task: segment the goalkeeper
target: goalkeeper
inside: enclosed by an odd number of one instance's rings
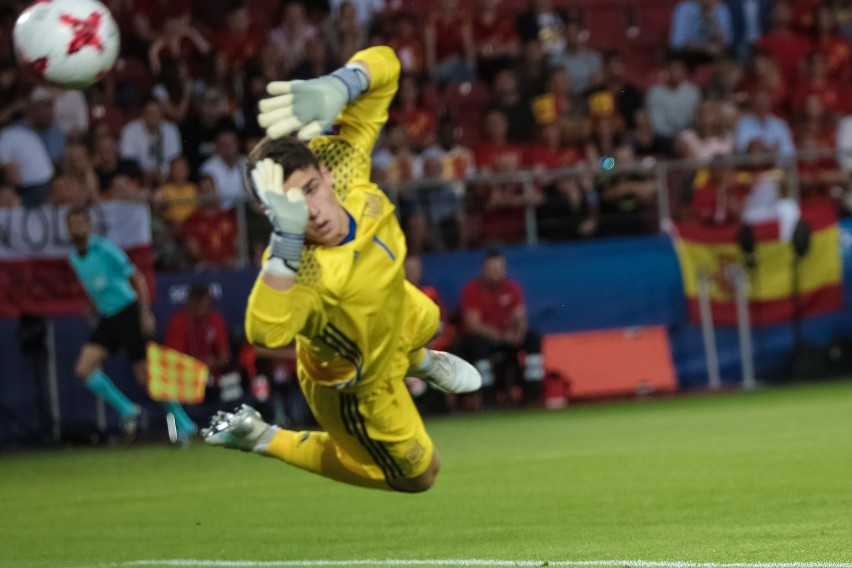
[[[482,379],[474,367],[453,355],[423,348],[439,329],[438,307],[404,278],[405,238],[387,196],[369,181],[371,152],[396,90],[400,65],[392,49],[377,46],[355,54],[347,66],[321,78],[298,82],[272,82],[267,87],[272,98],[261,101],[259,121],[268,134],[249,156],[247,183],[270,216],[274,229],[264,263],[247,303],[246,332],[251,343],[271,351],[296,341],[298,379],[307,400],[324,432],[290,431],[266,424],[255,410],[245,405],[233,413],[218,413],[203,433],[206,443],[272,456],[295,466],[351,485],[409,492],[425,491],[433,485],[440,462],[402,378],[415,375],[450,393],[478,390]],[[338,134],[319,136],[333,125]]]

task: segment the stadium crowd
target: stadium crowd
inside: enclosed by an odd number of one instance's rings
[[[234,207],[243,197],[242,163],[263,132],[256,123],[257,105],[269,80],[309,78],[332,71],[363,46],[386,43],[395,49],[405,70],[389,121],[373,157],[373,177],[395,197],[411,250],[416,253],[524,241],[527,207],[535,207],[539,239],[565,240],[656,231],[659,180],[650,168],[656,160],[678,158],[708,160],[737,153],[791,155],[797,150],[852,148],[852,121],[849,104],[852,16],[848,1],[689,0],[670,2],[671,16],[645,64],[618,48],[624,37],[598,37],[592,49],[585,23],[594,3],[500,0],[413,2],[370,0],[307,2],[297,0],[137,1],[107,1],[122,29],[122,53],[113,73],[84,92],[58,92],[39,85],[37,74],[16,68],[10,32],[23,2],[6,3],[0,27],[0,162],[3,166],[0,205],[81,204],[106,199],[135,199],[150,202],[159,270],[233,266],[237,259],[238,222]],[[727,192],[733,167],[721,164],[709,175],[687,178],[687,203],[695,196],[695,216],[716,222],[739,215],[750,188],[719,199],[719,186]],[[831,194],[844,209],[846,162],[824,153],[797,163],[802,195]],[[249,204],[245,209],[250,258],[257,260],[269,229],[263,215]],[[505,178],[482,182],[482,176],[523,171],[535,173],[531,184]],[[555,176],[547,172],[571,167],[571,174]]]

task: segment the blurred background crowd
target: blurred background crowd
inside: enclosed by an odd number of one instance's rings
[[[0,2],[0,207],[90,203],[111,198],[150,202],[157,268],[162,271],[256,263],[270,230],[262,214],[245,197],[242,172],[244,157],[264,134],[256,122],[257,106],[270,80],[310,78],[330,72],[363,47],[385,43],[397,51],[404,74],[373,158],[373,178],[394,198],[413,253],[540,240],[556,241],[655,232],[660,228],[660,198],[675,206],[663,216],[690,217],[709,223],[736,222],[748,209],[758,172],[782,165],[796,182],[779,182],[770,198],[828,196],[845,213],[848,179],[843,151],[852,147],[852,50],[852,9],[849,2],[832,0],[652,0],[648,1],[452,0],[413,1],[395,0],[107,0],[122,32],[122,54],[112,74],[83,92],[58,92],[38,85],[37,74],[17,68],[10,37],[15,18],[26,2]],[[755,155],[742,163],[725,157]]]

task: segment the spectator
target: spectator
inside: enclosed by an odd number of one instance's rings
[[[543,50],[542,43],[537,37],[525,41],[522,46],[521,55],[515,67],[516,76],[523,97],[529,99],[546,91],[551,74],[551,67],[547,55]]]
[[[746,60],[750,55],[752,46],[757,42],[768,27],[768,22],[772,4],[771,0],[725,0],[731,19],[731,28],[733,33],[731,45],[733,55],[740,61]]]
[[[190,290],[184,307],[174,313],[168,323],[164,345],[193,357],[205,363],[214,377],[227,370],[231,362],[229,338],[224,317],[221,312],[213,308],[213,300],[208,287],[204,285],[193,285]]]
[[[654,131],[659,135],[669,138],[673,138],[682,130],[688,127],[692,121],[697,106],[701,98],[701,94],[698,88],[687,80],[687,70],[684,62],[679,56],[670,56],[664,81],[653,86],[647,94],[647,105]]]
[[[85,196],[85,203],[92,203],[98,200],[100,194],[99,189],[99,180],[93,165],[88,148],[82,142],[70,142],[67,146],[62,165],[62,175],[68,183],[78,186],[77,190]]]
[[[409,74],[422,74],[426,69],[426,49],[421,36],[418,32],[416,19],[412,14],[402,13],[395,17],[395,32],[386,45],[394,49],[400,62],[402,71]]]
[[[37,207],[45,202],[50,194],[50,182],[54,174],[54,167],[41,139],[30,129],[19,124],[0,129],[0,166],[3,170],[4,178],[12,185],[17,187],[20,196],[25,207]]]
[[[816,25],[814,46],[817,50],[825,55],[826,59],[828,79],[843,84],[848,83],[852,74],[852,52],[848,40],[839,33],[836,11],[828,5],[820,5],[816,13]]]
[[[634,114],[634,127],[628,134],[627,140],[633,151],[634,156],[638,159],[642,160],[646,158],[665,158],[674,156],[674,141],[658,134],[654,131],[648,111],[644,108],[639,108]]]
[[[184,156],[178,156],[172,160],[168,179],[158,192],[156,198],[162,205],[162,217],[170,226],[180,226],[195,209],[198,195],[198,186],[189,180],[190,171],[188,162]]]
[[[220,206],[225,209],[232,209],[245,196],[244,173],[246,158],[240,152],[239,138],[235,130],[223,130],[216,136],[216,151],[200,168],[201,173],[212,177],[218,190]]]
[[[629,129],[634,127],[634,115],[637,110],[644,107],[644,100],[645,96],[641,89],[627,81],[625,74],[626,67],[621,53],[613,50],[603,54],[603,69],[602,80],[588,89],[584,94],[590,114],[594,116],[601,114],[616,113],[623,124]]]
[[[492,87],[493,96],[492,105],[503,113],[508,122],[508,139],[517,143],[530,142],[532,134],[532,128],[535,120],[529,100],[522,97],[514,70],[510,69],[504,69],[496,73]]]
[[[212,37],[212,52],[224,57],[223,65],[227,68],[241,69],[247,61],[259,53],[266,42],[266,35],[263,31],[252,26],[249,8],[241,3],[236,3],[228,13],[226,27],[215,32]]]
[[[693,220],[710,225],[719,225],[734,224],[739,222],[739,213],[734,205],[749,191],[748,185],[737,181],[733,167],[723,159],[717,158],[711,161],[708,168],[708,175],[696,180],[696,186],[693,191],[691,207],[689,215]]]
[[[93,202],[91,195],[87,193],[85,187],[69,177],[59,174],[50,182],[50,195],[48,203],[54,206],[86,207]]]
[[[497,71],[502,68],[511,67],[520,52],[520,46],[516,30],[510,18],[501,7],[502,0],[478,0],[476,14],[474,18],[472,31],[474,44],[477,51],[477,68],[480,76],[485,82],[490,82]]]
[[[443,161],[442,174],[441,179],[448,180],[460,180],[471,177],[476,173],[475,156],[472,150],[458,141],[456,135],[456,127],[451,117],[445,115],[439,120],[438,128],[437,143],[426,150],[428,152],[437,150],[441,153]],[[464,193],[464,182],[454,182],[454,191],[460,195]]]
[[[828,61],[825,53],[818,51],[812,51],[806,59],[805,75],[797,84],[792,96],[792,109],[795,114],[803,110],[806,99],[812,95],[818,96],[821,100],[825,110],[833,114],[839,112],[845,102],[841,98],[841,87],[830,78],[828,72]]]
[[[291,79],[309,79],[319,77],[330,73],[340,66],[338,61],[330,54],[326,45],[319,36],[307,41],[305,45],[305,55],[291,71]]]
[[[189,13],[178,17],[169,18],[163,26],[162,30],[149,48],[147,61],[151,70],[154,75],[160,75],[164,65],[180,66],[178,65],[194,66],[198,70],[200,57],[210,52],[210,45],[206,38],[190,22]]]
[[[30,129],[40,138],[53,164],[57,166],[61,164],[65,151],[65,136],[55,122],[55,94],[46,87],[39,86],[34,89],[30,95],[30,103],[28,107],[26,119],[21,123],[22,127]]]
[[[400,77],[397,94],[389,114],[393,120],[403,125],[408,140],[414,152],[420,152],[434,141],[437,117],[435,111],[424,104],[421,86],[414,75],[405,74]]]
[[[612,154],[614,168],[603,168],[596,174],[595,185],[600,197],[600,233],[607,236],[617,236],[642,234],[655,229],[652,219],[656,211],[654,206],[657,190],[652,172],[642,169],[636,160],[632,148],[627,145],[620,145]]]
[[[582,155],[578,147],[563,145],[562,130],[558,121],[542,125],[539,129],[539,141],[529,147],[525,159],[525,164],[533,169],[543,173],[549,170],[554,170],[567,167],[582,162]]]
[[[539,239],[546,241],[562,241],[573,240],[590,237],[596,233],[598,226],[597,197],[592,187],[586,187],[580,178],[568,176],[560,176],[552,183],[545,187],[543,203],[536,208],[536,216]]]
[[[5,182],[1,177],[0,179],[0,208],[16,208],[21,206],[22,204],[21,198],[15,190],[14,186]]]
[[[598,52],[589,48],[585,44],[583,31],[580,21],[571,18],[566,24],[564,30],[565,46],[563,51],[552,56],[552,62],[556,65],[564,67],[568,70],[574,93],[580,95],[590,86],[600,81],[602,72],[602,59]]]
[[[563,52],[565,45],[564,31],[566,24],[567,18],[563,12],[552,7],[550,0],[528,0],[528,8],[516,17],[516,28],[519,38],[524,42],[534,39],[540,40],[544,53],[552,57]]]
[[[326,35],[327,41],[338,61],[347,61],[357,52],[367,46],[367,28],[359,23],[357,10],[354,3],[349,1],[344,1],[340,4],[338,16],[330,20],[330,26]],[[421,63],[425,68],[425,56],[421,42]],[[404,59],[398,51],[399,58]]]
[[[139,188],[142,184],[142,171],[135,160],[120,157],[117,141],[110,135],[105,135],[98,138],[94,144],[93,164],[98,178],[98,186],[101,197],[108,198],[119,193],[128,186]]]
[[[475,156],[477,168],[484,173],[490,174],[498,172],[513,172],[519,170],[523,163],[525,147],[510,140],[508,136],[508,119],[502,110],[494,108],[486,113],[483,120],[483,127],[484,140],[475,147]]]
[[[305,58],[306,53],[305,49],[308,41],[320,38],[318,29],[307,17],[305,6],[300,0],[289,0],[282,8],[279,24],[269,32],[269,42],[289,63],[290,69]]]
[[[745,223],[751,224],[775,221],[779,223],[779,231],[781,240],[789,240],[800,215],[798,204],[787,195],[786,174],[783,170],[774,167],[772,154],[777,151],[775,147],[769,145],[763,140],[755,138],[748,143],[746,150],[752,159],[748,166],[743,166],[738,174],[741,179],[746,177],[750,178],[747,184],[747,191],[736,194],[729,207],[733,209],[735,216]]]
[[[78,137],[86,134],[89,128],[89,107],[85,96],[82,91],[76,90],[65,90],[55,94],[54,107],[54,111],[55,123],[66,139],[70,137]]]
[[[739,106],[747,97],[741,89],[744,76],[744,68],[739,62],[733,59],[720,59],[714,66],[708,83],[704,89],[704,99],[719,102],[724,122],[729,125],[733,125],[739,112]]]
[[[421,157],[423,164],[423,183],[416,184],[407,200],[407,208],[401,204],[401,210],[408,209],[409,213],[406,217],[405,230],[410,252],[417,254],[428,251],[439,251],[457,248],[460,240],[460,228],[463,222],[462,215],[462,198],[454,190],[451,184],[443,180],[444,156],[442,150],[432,149],[423,153]]]
[[[469,195],[469,210],[471,218],[467,220],[469,225],[466,229],[465,244],[475,244],[482,240],[505,243],[520,242],[526,237],[526,207],[536,205],[541,196],[536,187],[530,196],[521,183],[510,181],[501,181],[495,183],[477,184]],[[485,115],[485,132],[486,140],[478,145],[475,152],[478,167],[483,173],[494,174],[510,174],[518,171],[522,167],[527,148],[522,145],[510,142],[507,137],[507,121],[504,113],[498,109],[493,109]]]
[[[721,56],[732,46],[734,35],[730,11],[727,5],[720,0],[680,0],[673,10],[669,42],[669,47],[681,54],[692,68],[698,65],[713,61]]]
[[[383,147],[374,155],[373,166],[374,173],[383,170],[384,182],[393,183],[403,182],[419,178],[422,172],[422,163],[418,156],[412,151],[406,134],[406,130],[403,124],[390,120],[385,127],[385,133],[382,140]]]
[[[375,15],[381,13],[385,8],[385,0],[328,0],[330,5],[333,18],[339,18],[343,10],[345,4],[351,5],[355,10],[357,20],[360,26],[365,27],[369,26]]]
[[[606,159],[612,157],[618,147],[624,143],[623,131],[611,116],[601,115],[592,120],[592,130],[585,143],[585,149],[584,154],[589,165],[595,169],[602,167]]]
[[[197,268],[232,268],[235,264],[237,231],[236,220],[234,211],[220,208],[218,193],[214,179],[210,176],[202,176],[199,181],[198,192],[198,205],[182,224],[182,231],[188,253]]]
[[[751,96],[751,112],[740,119],[736,124],[735,147],[738,152],[746,151],[755,140],[759,140],[771,151],[777,153],[782,160],[792,159],[796,150],[788,125],[785,120],[776,116],[771,113],[772,94],[765,90],[759,90]]]
[[[733,135],[725,129],[722,120],[720,103],[713,101],[704,101],[697,108],[693,127],[683,131],[677,136],[677,152],[682,158],[708,161],[716,156],[733,154],[734,142]]]
[[[426,63],[430,74],[442,83],[449,83],[469,81],[475,77],[475,50],[472,33],[472,17],[466,9],[459,7],[458,0],[440,0],[438,9],[432,10],[427,19],[425,31]]]
[[[789,89],[796,81],[798,77],[801,63],[811,49],[810,43],[806,37],[791,29],[792,12],[790,3],[786,0],[776,0],[772,15],[773,29],[762,36],[755,46],[759,50],[764,51],[770,55],[781,72],[785,87]]]
[[[750,72],[744,77],[740,90],[738,102],[744,103],[749,96],[759,90],[763,90],[772,94],[772,109],[775,114],[783,115],[789,112],[792,85],[786,83],[780,69],[769,53],[756,49],[751,64]]]
[[[193,93],[193,87],[188,65],[184,61],[166,61],[162,66],[158,84],[153,88],[153,96],[160,104],[164,116],[167,120],[177,123],[183,123],[188,113]]]
[[[141,117],[128,123],[122,131],[120,145],[122,157],[129,160],[134,160],[141,168],[146,185],[157,184],[160,179],[168,174],[168,170],[171,160],[182,153],[182,148],[180,134],[175,124],[164,120],[161,108],[158,102],[152,99],[145,103]]]
[[[802,127],[797,133],[797,146],[804,155],[797,159],[800,198],[805,199],[813,197],[840,197],[845,193],[846,177],[839,165],[834,152],[834,137],[826,135],[825,131],[814,123],[803,123]]]
[[[214,154],[216,136],[221,130],[229,128],[236,130],[236,126],[231,119],[227,117],[227,99],[217,88],[208,88],[203,92],[198,105],[198,112],[181,125],[184,153],[188,160],[193,173],[197,172],[202,163]]]
[[[539,335],[529,328],[523,294],[520,285],[507,277],[506,258],[498,249],[487,249],[485,253],[480,276],[467,283],[462,291],[461,308],[464,332],[463,340],[465,353],[481,374],[484,394],[491,399],[495,393],[495,375],[493,365],[495,355],[503,356],[513,363],[518,363],[518,354],[525,353],[523,379],[524,398],[529,403],[536,403],[540,394],[540,387],[543,376],[543,363],[541,355],[541,340]],[[508,391],[513,385],[500,385]]]
[[[558,122],[572,123],[582,128],[586,122],[585,105],[581,97],[577,96],[572,89],[570,75],[564,67],[554,66],[550,68],[546,91],[532,99],[531,108],[537,124],[542,125]]]

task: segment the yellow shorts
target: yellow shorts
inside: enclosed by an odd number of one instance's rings
[[[375,479],[405,479],[414,478],[425,472],[431,463],[433,452],[433,443],[426,431],[421,417],[402,378],[382,382],[373,389],[365,392],[347,392],[321,385],[310,379],[300,377],[301,387],[312,410],[319,423],[335,442],[341,462],[350,469]]]

